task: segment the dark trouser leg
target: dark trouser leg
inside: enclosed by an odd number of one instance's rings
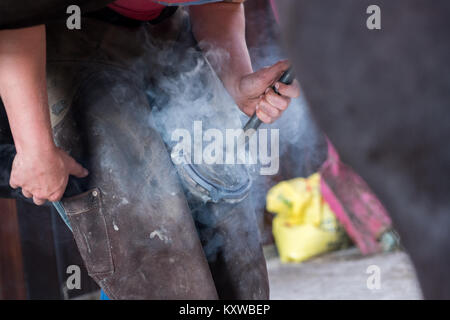
[[[9,185],[10,174],[13,160],[16,152],[13,144],[0,144],[0,198],[12,198],[19,197],[19,191],[12,189]]]
[[[194,211],[197,226],[206,256],[208,260],[217,290],[220,299],[269,299],[269,287],[266,263],[264,258],[251,197],[247,198],[237,204],[221,203],[210,203]]]
[[[193,221],[177,176],[160,137],[151,126],[150,109],[142,92],[139,80],[126,71],[102,66],[85,80],[76,94],[69,112],[54,130],[57,143],[82,162],[91,173],[82,186],[90,191],[78,196],[64,199],[63,203],[73,228],[76,241],[90,274],[112,299],[213,299],[217,297],[214,285]]]

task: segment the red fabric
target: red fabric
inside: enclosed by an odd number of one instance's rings
[[[159,16],[164,7],[165,6],[150,0],[117,0],[107,6],[120,14],[129,18],[137,20],[146,21],[154,19]]]
[[[164,4],[170,5],[175,5],[192,3],[211,2],[211,0],[155,0],[118,0],[114,2],[107,6],[120,14],[129,18],[137,20],[146,21],[154,19],[158,17],[165,6]],[[159,2],[163,3],[163,4],[157,3]]]
[[[327,138],[328,146],[328,158],[322,166],[320,170],[321,178],[321,192],[324,199],[328,204],[349,235],[363,254],[372,254],[381,251],[381,247],[378,241],[380,237],[383,233],[391,228],[392,224],[391,220],[386,209],[363,179],[351,168],[340,161],[339,156],[331,142]]]

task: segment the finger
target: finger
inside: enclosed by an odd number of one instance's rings
[[[59,191],[55,192],[48,197],[48,200],[52,202],[55,202],[61,200],[61,199],[63,195],[64,191]]]
[[[258,106],[256,109],[256,113],[258,117],[262,122],[268,124],[273,122],[272,118],[268,115]]]
[[[273,89],[269,88],[266,91],[264,100],[265,100],[270,104],[276,108],[280,110],[286,110],[289,105],[290,101],[290,98],[283,96],[278,95]]]
[[[33,197],[33,201],[36,205],[40,205],[39,206],[44,204],[46,201],[46,200],[35,197]]]
[[[297,80],[294,80],[292,84],[288,85],[280,82],[276,82],[275,85],[276,90],[280,93],[280,95],[292,98],[297,98],[300,94],[300,88],[299,84]]]
[[[275,119],[279,117],[281,112],[280,110],[273,106],[271,104],[264,100],[261,100],[261,101],[258,105],[261,110],[266,114],[272,118],[276,118]]]
[[[83,167],[78,163],[74,160],[72,160],[69,170],[69,174],[79,178],[83,178],[87,176],[89,174],[88,170]]]
[[[10,177],[10,181],[9,183],[11,187],[11,188],[16,189],[20,186],[11,178]]]
[[[266,87],[270,86],[280,78],[283,72],[289,68],[289,64],[287,60],[282,60],[284,61],[280,61],[269,67],[262,68],[254,73],[254,80],[257,86]]]
[[[22,194],[27,198],[32,198],[33,196],[31,193],[23,189],[22,190]]]

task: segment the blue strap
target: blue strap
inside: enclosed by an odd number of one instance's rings
[[[69,229],[73,232],[73,231],[70,224],[68,217],[61,202],[59,201],[55,201],[57,202],[52,202],[53,205],[64,222]]]
[[[100,300],[110,300],[109,298],[101,288],[100,296]]]

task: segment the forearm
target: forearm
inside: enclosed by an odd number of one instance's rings
[[[225,86],[232,96],[235,91],[239,80],[243,76],[253,72],[249,55],[245,39],[245,25],[244,8],[242,4],[234,3],[215,3],[190,7],[190,13],[193,33],[201,48],[206,52],[211,51],[211,57],[210,62]]]
[[[35,27],[0,31],[0,95],[5,106],[16,147],[18,153],[26,151],[31,152],[38,150],[42,151],[51,150],[54,146],[51,127],[46,86],[46,56],[45,27],[40,25]]]

